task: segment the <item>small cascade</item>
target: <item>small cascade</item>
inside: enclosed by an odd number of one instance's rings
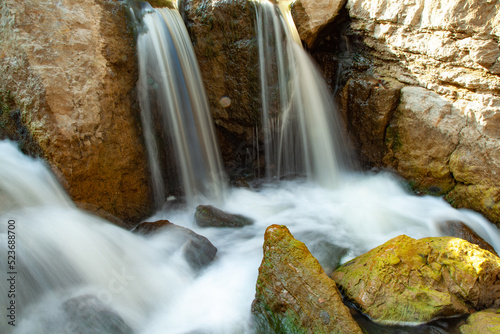
[[[193,203],[199,195],[211,198],[222,198],[225,184],[221,159],[206,95],[195,55],[186,29],[179,13],[176,9],[164,8],[153,9],[149,4],[144,3],[140,15],[145,28],[138,38],[137,44],[139,67],[139,75],[138,88],[143,128],[153,183],[154,195],[157,209],[163,205],[167,194],[172,193],[173,179],[178,178],[180,187],[188,203]],[[173,153],[176,166],[170,162]]]
[[[320,73],[302,47],[288,7],[285,3],[278,7],[266,0],[256,4],[256,20],[261,78],[262,122],[265,149],[266,175],[270,178],[291,175],[305,175],[310,179],[328,187],[336,186],[339,172],[348,162],[342,152],[342,140],[339,122],[337,118],[335,105]]]

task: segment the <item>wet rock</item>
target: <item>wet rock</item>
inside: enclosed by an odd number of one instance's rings
[[[182,2],[179,9],[185,20],[188,31],[190,35],[200,68],[215,124],[223,159],[227,173],[231,176],[240,176],[247,173],[253,174],[254,163],[259,153],[255,152],[254,143],[257,139],[255,128],[260,125],[260,87],[258,49],[254,24],[255,18],[254,2],[244,0],[224,1],[187,0]]]
[[[84,295],[70,299],[63,303],[63,309],[67,316],[68,322],[64,328],[66,332],[78,334],[97,333],[122,334],[132,334],[133,330],[125,323],[121,316],[116,313],[99,300],[97,297],[90,295]]]
[[[273,225],[266,229],[264,245],[264,257],[260,267],[256,288],[256,296],[252,306],[252,311],[259,329],[263,333],[362,333],[357,323],[353,320],[347,307],[343,304],[341,296],[335,284],[325,273],[318,262],[309,252],[305,245],[294,238],[285,226]]]
[[[212,206],[208,205],[201,205],[196,208],[195,216],[195,220],[197,224],[201,227],[242,227],[253,224],[253,220],[242,215],[234,214],[227,213]]]
[[[441,228],[442,233],[448,236],[452,236],[466,240],[471,243],[477,245],[481,248],[490,252],[498,256],[498,255],[494,248],[487,242],[476,233],[473,230],[463,223],[458,221],[447,221]]]
[[[31,153],[42,156],[49,164],[75,202],[86,203],[119,218],[130,224],[141,218],[151,210],[148,172],[138,119],[139,113],[134,93],[137,74],[134,43],[127,27],[125,10],[117,1],[97,0],[50,2],[5,0],[0,9],[0,37],[2,41],[0,52],[0,103],[3,113],[18,112],[21,125],[17,127],[18,136],[9,132],[16,127],[0,125],[0,132],[6,133],[9,138],[28,141],[22,145]],[[1,117],[9,122],[14,117]]]
[[[415,324],[428,322],[436,318],[466,314],[474,310],[479,310],[490,307],[497,307],[500,302],[500,258],[464,240],[451,237],[415,239],[401,235],[341,266],[331,275],[348,298],[354,301],[373,321],[383,324],[410,323]]]
[[[322,0],[318,1],[310,0],[298,0],[293,3],[291,8],[292,16],[302,41],[310,48],[313,46],[319,33],[330,23],[336,18],[339,12],[345,4],[347,0]]]
[[[194,270],[199,271],[212,263],[217,253],[217,248],[205,237],[196,233],[189,229],[173,224],[166,220],[160,220],[155,222],[144,222],[138,225],[134,230],[134,232],[146,235],[151,235],[159,232],[164,231],[174,238],[179,245],[185,258],[189,264]]]
[[[500,314],[498,310],[485,310],[473,314],[467,319],[467,323],[459,328],[461,334],[475,334],[479,333],[484,334],[493,334],[500,333]]]

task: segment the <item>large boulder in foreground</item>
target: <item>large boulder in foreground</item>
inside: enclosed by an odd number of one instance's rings
[[[151,208],[148,171],[138,123],[139,112],[134,97],[134,92],[137,75],[134,41],[128,31],[125,10],[118,1],[94,0],[48,2],[32,0],[4,0],[0,9],[0,117],[0,138],[7,137],[21,140],[21,146],[32,154],[41,156],[47,161],[75,202],[84,208],[102,215],[110,214],[128,222],[134,222],[148,214]]]
[[[384,244],[354,259],[340,267],[331,275],[348,298],[352,299],[373,321],[384,324],[407,323],[424,323],[440,317],[467,314],[472,311],[492,307],[497,307],[500,302],[500,258],[464,240],[451,237],[427,238],[416,240],[404,235],[390,240]]]
[[[493,334],[500,333],[500,314],[498,310],[489,309],[491,310],[488,310],[477,312],[471,315],[467,320],[467,324],[463,325],[459,328],[461,334]]]
[[[319,263],[310,253],[305,245],[294,238],[285,226],[273,225],[266,229],[264,245],[264,257],[260,267],[256,290],[256,296],[252,306],[252,310],[259,328],[263,333],[362,333],[357,323],[353,320],[347,307],[343,304],[341,296],[334,282],[325,273]]]

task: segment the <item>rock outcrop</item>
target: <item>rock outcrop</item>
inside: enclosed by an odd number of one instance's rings
[[[500,332],[500,314],[498,310],[487,310],[473,313],[467,320],[467,324],[460,326],[460,334],[475,334],[479,333],[484,334],[494,334]]]
[[[253,2],[244,0],[223,1],[187,0],[182,2],[179,9],[185,20],[200,67],[216,128],[226,170],[230,176],[252,174],[257,152],[254,151],[254,144],[257,139],[255,130],[260,123],[260,85],[258,57],[258,47],[254,25],[255,17],[255,11]]]
[[[209,205],[201,205],[196,208],[195,217],[195,221],[199,227],[227,227],[238,228],[253,224],[255,222],[253,220],[247,217],[241,215],[228,213]]]
[[[128,31],[124,9],[116,1],[94,0],[77,1],[69,0],[54,2],[4,0],[0,8],[0,37],[2,41],[0,55],[0,91],[3,119],[11,119],[6,114],[18,114],[19,123],[17,128],[25,142],[34,144],[25,145],[25,149],[46,159],[75,202],[90,211],[112,215],[129,222],[136,221],[149,212],[151,203],[147,167],[138,120],[138,109],[133,96],[134,87],[137,79],[134,43]]]
[[[424,323],[440,317],[467,314],[471,311],[500,306],[500,258],[464,240],[451,237],[427,238],[416,240],[404,235],[401,235],[339,267],[332,275],[333,278],[348,298],[352,299],[368,316],[376,322],[384,324],[407,323]]]
[[[395,0],[348,0],[345,7],[334,22],[325,27],[318,40],[309,42],[310,35],[301,31],[303,40],[315,46],[312,52],[320,62],[332,90],[338,92],[342,111],[354,139],[356,151],[365,166],[390,167],[409,180],[416,190],[427,193],[444,195],[453,206],[470,208],[482,213],[493,222],[500,224],[500,107],[500,50],[498,42],[500,34],[500,8],[495,1],[463,0],[452,2],[442,0],[430,2],[425,1],[403,2]]]
[[[309,252],[305,245],[294,238],[285,226],[273,225],[266,229],[264,245],[264,257],[260,267],[256,290],[256,297],[252,305],[252,312],[262,333],[274,333],[278,334],[299,333],[362,333],[361,329],[352,318],[348,308],[342,303],[342,298],[335,284],[325,273],[318,262]]]
[[[206,237],[202,236],[187,228],[173,224],[166,220],[161,220],[153,222],[144,222],[138,225],[133,231],[133,232],[149,236],[162,232],[168,233],[175,241],[175,245],[169,245],[173,248],[181,250],[184,257],[193,270],[198,271],[208,266],[214,260],[218,250]]]

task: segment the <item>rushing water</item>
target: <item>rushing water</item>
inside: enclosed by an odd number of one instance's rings
[[[165,201],[167,193],[171,193],[172,189],[166,190],[164,186],[174,182],[176,176],[180,179],[182,190],[187,202],[193,202],[201,195],[213,198],[222,198],[225,184],[221,159],[215,136],[212,119],[195,55],[186,29],[179,13],[176,9],[162,8],[154,9],[145,2],[140,16],[145,29],[139,34],[137,42],[137,52],[139,64],[139,78],[138,87],[143,128],[153,183],[154,196],[157,208],[161,207]],[[172,152],[175,157],[176,166],[168,163]],[[164,151],[171,145],[174,152]]]

